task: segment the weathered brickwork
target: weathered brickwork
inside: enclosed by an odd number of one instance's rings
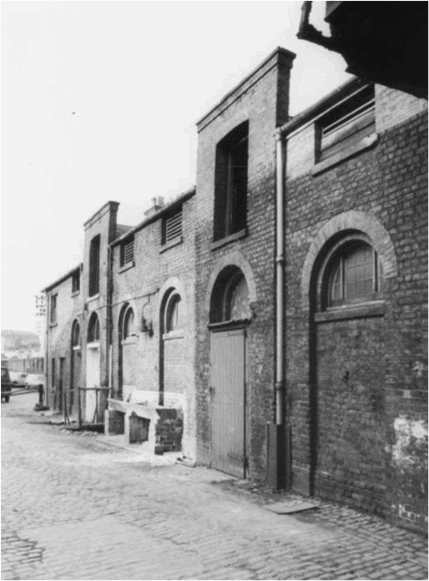
[[[112,297],[112,383],[115,397],[126,401],[156,405],[160,403],[181,410],[183,426],[183,451],[186,456],[195,458],[194,356],[195,332],[194,313],[195,271],[193,226],[195,218],[195,203],[194,192],[190,192],[174,202],[174,206],[182,206],[182,235],[180,243],[168,247],[162,244],[162,221],[171,206],[145,221],[130,232],[134,234],[134,264],[121,267],[120,262],[121,238],[112,245],[112,278],[113,282]],[[173,290],[178,293],[181,299],[180,303],[182,328],[165,334],[165,306],[168,296]],[[134,336],[121,340],[121,315],[128,304],[134,312]],[[179,449],[171,443],[171,437],[164,441],[166,450]],[[151,331],[143,330],[143,318]]]
[[[235,265],[245,274],[254,315],[246,330],[246,393],[247,403],[246,448],[249,464],[249,475],[253,478],[266,478],[266,423],[272,421],[273,392],[274,298],[275,208],[275,145],[273,134],[275,128],[287,121],[289,73],[294,55],[279,48],[262,65],[205,117],[198,124],[199,137],[197,175],[196,250],[196,316],[197,326],[196,363],[197,457],[199,462],[212,464],[212,415],[210,389],[210,332],[208,328],[211,296],[217,275],[227,265]],[[213,233],[216,145],[231,131],[246,120],[249,124],[248,151],[247,213],[247,236],[212,250]]]
[[[72,273],[58,284],[50,285],[47,290],[49,295],[58,293],[57,302],[57,324],[49,326],[47,354],[47,368],[48,404],[55,409],[62,411],[62,398],[59,394],[60,357],[64,359],[62,392],[66,392],[69,412],[78,414],[78,400],[80,396],[82,419],[93,417],[92,410],[93,403],[89,405],[85,393],[81,392],[79,397],[79,387],[88,387],[88,356],[92,356],[96,358],[97,376],[95,383],[100,387],[109,387],[108,366],[108,341],[109,311],[108,307],[109,287],[109,266],[110,254],[109,245],[116,236],[118,202],[108,202],[84,223],[84,258],[80,276],[80,288],[78,293],[72,293]],[[89,275],[90,249],[91,239],[100,235],[99,292],[90,296],[89,287]],[[93,311],[98,315],[100,326],[99,340],[97,348],[93,348],[88,355],[88,323]],[[80,340],[76,350],[72,346],[72,330],[74,322],[80,326]],[[52,361],[55,357],[55,390],[52,381]],[[104,410],[100,408],[97,420],[101,421]],[[91,393],[89,397],[95,401],[95,394]],[[102,397],[101,402],[104,406],[106,397]]]
[[[276,251],[276,129],[282,127],[285,149],[285,292],[286,417],[291,429],[292,487],[299,492],[341,502],[383,516],[406,527],[424,529],[427,504],[427,102],[385,87],[375,86],[375,118],[368,123],[371,133],[342,149],[320,158],[327,110],[367,89],[363,80],[351,81],[292,120],[288,118],[289,78],[294,54],[278,48],[198,123],[197,187],[131,228],[117,226],[117,202],[107,202],[85,225],[85,248],[80,293],[72,294],[70,274],[46,289],[48,296],[57,295],[58,322],[49,327],[47,367],[50,405],[58,408],[58,385],[49,377],[55,357],[57,376],[63,359],[63,387],[88,386],[97,353],[98,385],[111,388],[115,399],[106,413],[106,433],[125,433],[129,442],[150,444],[157,452],[181,450],[185,456],[235,475],[265,480],[267,476],[267,424],[275,421],[276,319],[276,264],[283,263]],[[345,238],[373,246],[373,285],[371,298],[327,309],[327,294],[337,246]],[[89,293],[90,247],[94,236],[100,236],[100,286],[98,294]],[[95,312],[100,320],[99,344],[88,345],[88,322]],[[247,305],[239,317],[225,315],[234,297]],[[223,408],[215,406],[216,390],[223,383],[244,391],[223,390]],[[177,222],[170,222],[168,236],[166,219],[182,208],[181,237],[176,232]],[[73,351],[70,337],[74,320],[80,324],[81,340]],[[124,260],[126,243],[134,239],[134,260]],[[131,308],[134,318],[130,334],[126,336],[125,320]],[[243,186],[238,169],[247,171],[247,183]],[[219,461],[223,453],[231,463],[228,468]],[[231,227],[232,215],[246,213]],[[222,332],[229,342],[218,347]],[[362,130],[362,116],[352,121]],[[236,193],[246,191],[246,205]],[[237,291],[241,273],[246,284]],[[90,404],[83,398],[83,416]],[[243,161],[244,141],[249,156]],[[181,297],[178,310],[173,297]]]
[[[48,310],[47,346],[45,367],[46,385],[46,402],[52,409],[63,410],[63,392],[73,392],[67,399],[72,411],[76,411],[78,394],[76,388],[82,379],[78,365],[74,364],[74,378],[71,367],[80,356],[80,352],[76,352],[73,360],[72,355],[72,325],[75,320],[80,321],[82,317],[83,305],[81,291],[73,292],[72,283],[72,277],[71,273],[66,278],[51,286],[46,289]],[[53,296],[56,296],[56,308],[57,314],[55,323],[50,323],[50,307]],[[60,359],[63,359],[63,377],[60,383]],[[55,360],[55,378],[52,374],[52,360]],[[78,273],[82,270],[78,266]]]
[[[296,490],[343,502],[384,516],[406,527],[424,528],[427,511],[427,414],[427,103],[391,89],[376,87],[376,125],[378,140],[372,147],[316,175],[311,174],[315,159],[314,124],[310,124],[287,140],[286,221],[286,339],[288,415],[292,428],[293,484]],[[337,319],[319,316],[323,260],[332,241],[352,230],[365,233],[378,253],[384,270],[384,283],[379,310]]]

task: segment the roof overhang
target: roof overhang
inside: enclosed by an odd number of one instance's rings
[[[330,25],[331,37],[326,37],[309,22],[311,2],[303,2],[303,13],[298,37],[323,46],[342,55],[347,64],[347,72],[367,80],[409,93],[417,97],[428,99],[428,2],[380,2],[344,1],[342,2],[326,2],[326,20]]]

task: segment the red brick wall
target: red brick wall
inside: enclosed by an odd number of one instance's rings
[[[286,220],[286,334],[288,413],[292,427],[293,485],[295,489],[342,501],[353,506],[381,514],[406,526],[423,528],[426,514],[427,372],[426,335],[427,284],[427,103],[399,92],[376,87],[376,121],[378,141],[374,147],[317,175],[310,174],[314,163],[314,125],[290,138],[287,145]],[[353,215],[364,216],[355,227],[359,230],[366,220],[385,263],[384,314],[377,317],[315,323],[313,316],[318,291],[311,278],[317,274],[324,246],[320,233],[329,222],[341,232],[341,220],[351,228]],[[313,255],[318,234],[320,241],[319,256]]]

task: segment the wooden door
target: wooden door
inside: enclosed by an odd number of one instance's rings
[[[71,366],[71,379],[70,383],[69,406],[69,413],[72,413],[79,394],[78,393],[78,389],[81,384],[81,352],[79,347],[73,347],[71,353],[72,357]]]
[[[211,374],[210,383],[211,405],[212,451],[212,467],[232,475],[242,478],[246,476],[246,451],[245,440],[246,430],[245,407],[246,403],[245,392],[245,329],[216,332],[211,333]]]
[[[59,372],[58,385],[58,410],[63,413],[64,393],[64,385],[65,363],[65,358],[61,357],[60,360]]]
[[[87,377],[86,388],[99,387],[100,383],[100,370],[99,347],[90,345],[87,350]],[[96,414],[96,394],[95,390],[87,389],[85,401],[85,420],[91,423],[97,421]]]

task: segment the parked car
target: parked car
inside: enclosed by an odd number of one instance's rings
[[[7,403],[9,402],[11,386],[11,380],[8,368],[2,366],[1,371],[1,398]]]
[[[25,385],[28,389],[33,388],[38,388],[41,386],[45,389],[45,376],[41,374],[28,374],[25,380]]]
[[[25,372],[19,372],[9,371],[11,382],[13,384],[17,384],[21,385],[25,384],[25,381],[28,374]]]

